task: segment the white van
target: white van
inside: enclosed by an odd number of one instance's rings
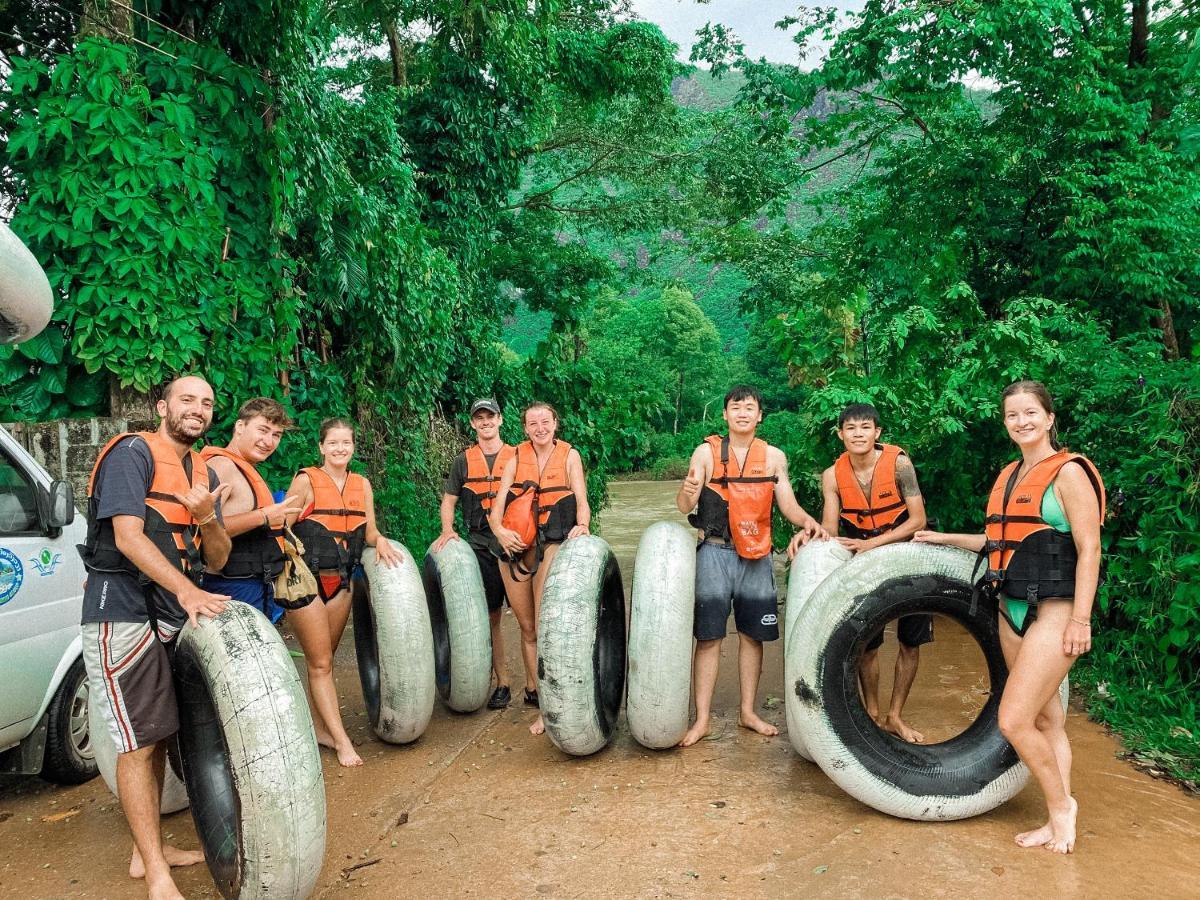
[[[0,684],[0,773],[39,773],[48,780],[65,784],[82,783],[98,773],[88,729],[88,685],[81,655],[80,620],[85,571],[75,546],[85,540],[86,526],[83,516],[77,519],[70,482],[54,480],[4,428],[0,427]]]

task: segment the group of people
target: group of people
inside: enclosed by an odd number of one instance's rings
[[[1052,396],[1038,381],[1018,381],[1004,390],[1000,405],[1004,427],[1021,455],[998,474],[988,500],[984,534],[947,534],[928,529],[925,507],[912,462],[901,448],[881,443],[882,427],[875,407],[856,403],[842,411],[836,429],[845,450],[822,475],[823,511],[820,525],[798,505],[788,479],[786,455],[755,436],[762,417],[762,396],[752,387],[736,387],[725,396],[726,435],[714,435],[696,448],[677,497],[677,506],[702,533],[697,551],[693,672],[696,718],[679,745],[691,746],[707,733],[722,641],[731,608],[739,636],[740,725],[768,737],[778,731],[754,712],[765,641],[778,639],[777,598],[770,555],[772,506],[800,529],[788,544],[789,557],[810,540],[835,539],[854,554],[904,540],[960,547],[988,557],[980,589],[996,603],[1000,641],[1009,672],[999,706],[999,727],[1038,782],[1048,806],[1048,822],[1016,836],[1017,845],[1070,853],[1075,843],[1078,806],[1071,794],[1071,751],[1058,689],[1077,657],[1091,648],[1091,616],[1100,572],[1100,530],[1105,508],[1104,481],[1090,460],[1059,445]],[[857,671],[864,708],[878,724],[907,742],[923,742],[924,736],[905,722],[901,713],[918,670],[920,646],[934,638],[930,614],[902,615],[897,624],[899,645],[891,703],[881,715],[878,694],[880,633],[866,643]]]
[[[277,501],[258,472],[292,424],[282,404],[264,397],[242,404],[228,445],[193,450],[212,424],[214,391],[201,377],[184,376],[169,384],[157,404],[158,431],[119,435],[97,457],[89,487],[87,543],[81,550],[88,572],[82,615],[85,667],[119,751],[116,782],[135,842],[130,874],[146,878],[151,896],[178,897],[169,867],[196,863],[203,857],[162,843],[157,809],[165,765],[165,741],[179,728],[169,651],[184,621],[219,614],[234,598],[270,611],[274,581],[283,568],[288,528],[305,544],[305,559],[318,581],[317,598],[279,599],[304,652],[316,738],[346,766],[362,765],[342,723],[331,664],[349,615],[351,587],[364,547],[374,547],[382,565],[401,565],[403,556],[378,531],[370,481],[347,468],[354,454],[354,426],[342,419],[325,420],[317,438],[322,464],[297,471],[283,499]],[[771,559],[773,507],[799,529],[787,548],[791,556],[807,541],[835,539],[854,554],[903,540],[953,545],[989,555],[985,583],[997,602],[1001,644],[1010,671],[999,710],[1000,728],[1039,782],[1050,812],[1046,825],[1017,836],[1017,844],[1070,852],[1075,840],[1076,803],[1070,793],[1071,754],[1057,688],[1076,658],[1090,648],[1091,610],[1099,578],[1099,533],[1104,505],[1103,483],[1091,462],[1058,446],[1053,405],[1044,385],[1023,380],[1007,388],[1001,402],[1003,423],[1021,455],[1001,473],[988,501],[986,535],[944,534],[929,529],[914,466],[902,449],[881,442],[881,421],[874,407],[860,403],[843,410],[836,429],[846,451],[821,475],[824,507],[820,523],[800,506],[792,490],[785,453],[755,436],[763,414],[762,397],[754,387],[736,386],[724,398],[725,435],[713,435],[695,449],[675,502],[699,531],[696,567],[693,676],[696,717],[679,746],[691,746],[708,733],[722,640],[732,611],[739,637],[739,724],[767,737],[779,732],[755,712],[764,643],[778,639],[778,602]],[[487,705],[496,710],[512,703],[500,622],[506,599],[520,627],[525,705],[537,708],[537,623],[545,579],[560,543],[589,532],[591,515],[581,454],[558,436],[559,416],[549,403],[533,403],[521,413],[526,441],[514,447],[502,442],[502,408],[486,397],[468,409],[477,441],[456,458],[445,482],[434,554],[459,536],[454,525],[458,505],[481,573],[490,615],[495,686]],[[919,647],[933,638],[931,615],[902,616],[893,692],[887,711],[880,713],[878,652],[882,631],[864,647],[858,673],[864,707],[880,726],[911,743],[925,740],[901,715],[919,665]],[[544,733],[540,713],[529,730]]]
[[[186,621],[220,614],[233,599],[270,611],[275,601],[287,609],[288,620],[303,650],[316,740],[335,751],[341,766],[363,765],[343,725],[333,674],[333,657],[349,617],[351,581],[360,576],[359,561],[364,547],[374,547],[382,565],[401,565],[402,556],[378,531],[370,481],[347,469],[354,452],[354,426],[340,417],[323,421],[317,441],[322,464],[297,471],[285,496],[277,502],[257,468],[273,454],[292,423],[283,405],[269,398],[254,398],[241,406],[228,445],[193,449],[211,426],[214,404],[213,388],[200,377],[183,376],[168,384],[155,408],[161,421],[156,431],[117,435],[98,455],[89,482],[87,538],[80,550],[88,574],[82,608],[83,657],[91,691],[101,700],[93,706],[105,716],[91,728],[106,728],[118,748],[116,785],[134,840],[130,876],[146,879],[150,897],[179,897],[169,868],[201,862],[204,855],[163,844],[159,826],[159,802],[165,770],[166,742],[180,727],[170,660],[175,639]],[[317,596],[286,600],[273,597],[273,584],[284,568],[288,528],[304,547],[304,560],[317,579]]]

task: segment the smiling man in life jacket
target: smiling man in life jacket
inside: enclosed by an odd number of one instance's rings
[[[120,801],[135,842],[129,875],[145,879],[150,897],[179,897],[169,868],[203,861],[203,853],[179,850],[162,842],[159,815],[167,742],[180,727],[171,660],[174,639],[187,620],[196,625],[198,615],[217,616],[225,607],[229,596],[203,591],[198,584],[205,567],[224,566],[231,544],[221,522],[221,499],[228,490],[192,448],[212,423],[214,393],[203,378],[185,375],[168,384],[156,408],[161,421],[157,431],[117,435],[99,454],[88,485],[88,527],[86,543],[79,548],[87,573],[81,615],[82,652],[90,689],[100,700],[95,705],[105,721],[91,721],[92,729],[107,728],[118,749],[116,772]]]
[[[879,441],[882,432],[877,408],[869,404],[852,404],[839,416],[838,433],[845,449],[836,462],[822,473],[823,506],[822,525],[831,533],[841,532],[838,542],[857,554],[883,545],[910,540],[917,531],[926,528],[926,511],[913,464],[903,449]],[[919,667],[920,645],[933,640],[933,622],[930,614],[902,615],[897,626],[899,644],[891,700],[887,713],[880,717],[878,652],[884,639],[882,631],[868,643],[859,665],[859,683],[867,713],[886,730],[911,743],[922,743],[925,737],[902,720],[902,712]]]
[[[493,670],[497,685],[487,704],[489,709],[500,709],[509,706],[511,695],[505,663],[501,626],[501,614],[506,595],[499,559],[503,552],[491,529],[488,518],[505,467],[515,454],[515,448],[503,442],[499,434],[503,419],[498,402],[489,398],[475,400],[470,409],[470,423],[478,442],[456,457],[444,485],[444,492],[439,512],[442,530],[430,549],[436,553],[450,541],[460,539],[454,528],[454,510],[461,500],[463,520],[468,532],[468,542],[478,562],[483,581],[491,628]]]
[[[756,714],[755,701],[762,668],[763,642],[778,640],[778,603],[771,558],[771,519],[773,503],[790,522],[803,530],[793,539],[801,544],[812,538],[829,538],[825,530],[798,504],[789,480],[785,453],[755,437],[762,415],[762,396],[756,388],[737,385],[726,394],[723,414],[729,434],[711,436],[692,453],[688,475],[677,494],[677,507],[690,521],[703,533],[697,551],[694,633],[697,642],[694,660],[696,720],[679,744],[685,747],[696,743],[708,733],[712,697],[719,668],[720,646],[732,606],[739,638],[740,725],[768,737],[779,731]]]
[[[225,527],[232,541],[230,556],[220,571],[206,574],[204,583],[207,589],[253,605],[269,617],[279,611],[273,602],[273,585],[284,566],[283,529],[288,515],[299,512],[299,506],[291,496],[276,504],[266,482],[256,469],[276,451],[284,432],[293,425],[285,408],[274,399],[259,397],[248,401],[240,408],[231,439],[226,447],[205,446],[200,455],[231,490],[223,508]]]

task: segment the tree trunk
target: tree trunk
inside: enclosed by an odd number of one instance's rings
[[[83,0],[79,28],[79,38],[100,37],[116,42],[126,41],[133,35],[132,22],[132,13],[127,7],[133,5],[129,3],[119,5],[109,0]]]
[[[1161,314],[1159,325],[1161,329],[1165,356],[1168,361],[1178,361],[1180,357],[1180,350],[1177,335],[1174,327],[1172,311],[1169,302],[1164,298],[1160,298],[1159,303]]]
[[[682,392],[684,385],[684,374],[681,370],[679,377],[675,407],[675,412],[673,430],[673,434],[679,434],[679,422],[681,407]]]
[[[1133,0],[1132,7],[1132,21],[1129,60],[1129,67],[1144,67],[1147,60],[1148,36],[1148,18],[1149,0]]]
[[[406,48],[394,22],[389,22],[384,25],[389,45],[393,72],[392,82],[396,87],[404,87],[407,82]]]

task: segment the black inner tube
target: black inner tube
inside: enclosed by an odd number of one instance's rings
[[[971,796],[1019,762],[1016,753],[998,730],[998,708],[1007,673],[999,641],[993,604],[981,601],[973,606],[971,586],[943,576],[927,575],[895,578],[854,600],[856,612],[841,623],[831,635],[821,659],[819,676],[830,725],[845,747],[877,777],[914,796]],[[910,744],[880,729],[863,708],[858,687],[858,666],[867,641],[892,619],[915,613],[936,613],[960,622],[984,652],[991,687],[990,694],[978,717],[965,731],[948,741],[927,745]]]
[[[370,722],[373,727],[378,725],[381,705],[379,660],[375,625],[370,602],[369,589],[365,578],[351,579],[352,604],[356,657],[362,690]]]
[[[208,867],[218,888],[225,898],[234,898],[240,893],[242,873],[241,803],[234,785],[227,742],[211,693],[208,681],[195,655],[188,646],[181,646],[175,654],[174,672],[180,718],[179,751],[192,814]]]
[[[627,644],[625,626],[625,604],[621,574],[615,557],[609,552],[605,565],[598,598],[597,631],[593,659],[597,714],[602,732],[606,737],[611,734],[616,724],[624,692]]]
[[[432,628],[435,663],[435,683],[439,694],[443,700],[449,699],[451,691],[452,663],[452,649],[450,640],[448,619],[440,572],[433,555],[427,553],[424,562],[422,577]]]

